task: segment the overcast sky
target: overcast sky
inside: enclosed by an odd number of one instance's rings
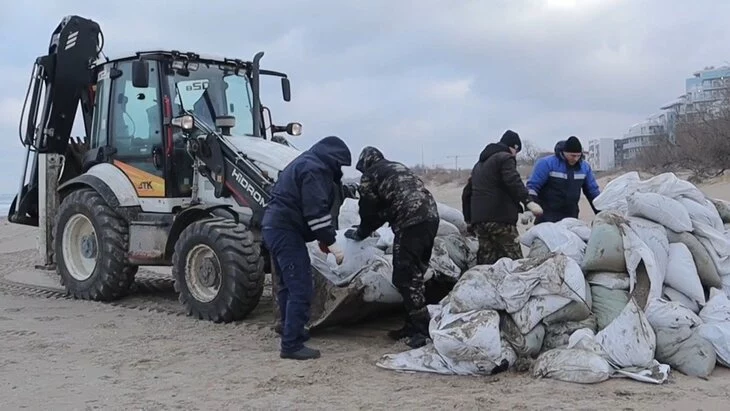
[[[292,102],[283,103],[277,81],[266,82],[265,104],[271,107],[276,124],[300,120],[305,132],[293,141],[304,149],[326,135],[338,135],[348,143],[355,159],[364,145],[380,146],[386,156],[409,164],[420,163],[422,154],[426,164],[452,164],[451,155],[474,155],[509,128],[544,149],[551,149],[557,140],[575,134],[586,144],[589,139],[601,137],[615,138],[684,91],[684,79],[699,68],[728,61],[730,2],[703,0],[423,0],[357,1],[313,0],[216,2],[179,0],[167,7],[164,1],[43,0],[34,2],[6,2],[0,19],[0,133],[7,145],[0,153],[4,173],[0,181],[0,193],[15,191],[24,153],[17,136],[18,120],[33,60],[47,50],[51,34],[64,15],[77,14],[98,21],[105,35],[105,52],[109,55],[138,49],[175,48],[249,59],[258,51],[266,51],[261,66],[289,73],[292,83]],[[466,157],[459,164],[469,167],[476,158]]]

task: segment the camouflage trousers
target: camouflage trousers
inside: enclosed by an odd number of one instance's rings
[[[434,241],[438,228],[438,220],[421,223],[399,229],[395,235],[393,249],[393,273],[392,282],[402,296],[405,309],[407,313],[421,309],[426,306],[424,275],[429,266]]]
[[[502,257],[507,257],[513,259],[518,259],[523,258],[522,250],[518,239],[519,235],[516,225],[501,223],[487,222],[473,223],[473,229],[478,238],[479,244],[477,255],[477,265],[489,265],[493,264]]]

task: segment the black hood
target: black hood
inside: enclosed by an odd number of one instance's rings
[[[375,163],[384,159],[384,156],[381,151],[376,148],[371,146],[366,146],[362,151],[359,157],[358,161],[356,165],[356,169],[362,173],[363,173]]]
[[[349,149],[343,140],[335,136],[330,136],[320,140],[312,146],[309,150],[328,166],[336,175],[341,177],[342,173],[341,167],[351,165],[351,154]]]
[[[509,147],[502,143],[490,143],[484,148],[479,157],[479,162],[483,162],[493,155],[500,152],[506,152],[511,154]]]

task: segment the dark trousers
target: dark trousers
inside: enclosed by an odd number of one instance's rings
[[[293,231],[270,228],[263,228],[263,240],[271,254],[278,281],[277,286],[277,298],[282,326],[281,351],[289,353],[300,350],[304,345],[304,336],[305,326],[309,322],[311,302],[313,291],[313,281],[311,269],[311,263],[305,241],[301,235]]]
[[[400,293],[404,301],[404,305],[407,313],[422,309],[426,306],[425,296],[424,275],[429,266],[434,241],[439,225],[438,221],[428,221],[400,229],[395,234],[393,250],[393,283]]]

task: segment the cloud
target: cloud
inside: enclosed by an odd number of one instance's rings
[[[505,0],[483,1],[466,0],[409,2],[374,0],[365,3],[324,0],[300,0],[217,4],[183,0],[170,7],[165,2],[134,0],[104,4],[89,0],[71,0],[64,2],[43,1],[31,8],[23,5],[8,5],[0,18],[0,38],[12,40],[0,44],[3,60],[0,64],[0,134],[16,136],[18,102],[22,102],[33,61],[47,50],[52,31],[69,11],[99,21],[105,36],[105,52],[110,55],[137,49],[176,48],[250,59],[257,51],[264,50],[263,67],[288,72],[292,81],[292,102],[282,102],[278,81],[265,79],[263,98],[277,124],[302,121],[305,134],[292,140],[304,149],[323,136],[338,135],[346,139],[355,157],[364,145],[377,145],[389,156],[407,164],[451,162],[446,156],[478,153],[487,142],[494,141],[509,127],[545,150],[552,148],[556,140],[574,134],[586,140],[596,137],[620,137],[629,127],[684,91],[684,79],[698,68],[724,62],[730,31],[723,18],[730,13],[730,3],[702,0],[687,3],[679,0]],[[15,189],[20,171],[20,142],[8,138],[8,148],[1,153],[6,172],[0,182],[0,192]]]

